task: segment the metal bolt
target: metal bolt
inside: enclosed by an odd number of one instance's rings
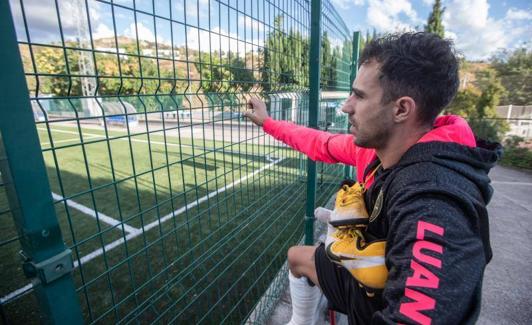
[[[42,237],[48,237],[49,235],[49,231],[47,229],[43,229],[41,233]]]

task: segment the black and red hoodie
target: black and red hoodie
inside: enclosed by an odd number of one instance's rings
[[[371,215],[380,192],[383,197],[382,207],[378,216],[369,223],[368,232],[377,239],[386,239],[387,246],[385,259],[389,274],[385,289],[377,294],[368,306],[375,308],[369,313],[356,313],[357,306],[353,306],[356,316],[349,319],[351,323],[455,324],[474,323],[480,310],[480,298],[484,268],[491,257],[486,206],[493,193],[488,174],[500,155],[501,150],[499,145],[477,141],[466,121],[459,117],[448,115],[437,118],[433,128],[405,153],[397,164],[387,169],[380,168],[366,183],[369,187],[365,194],[366,205]],[[289,122],[267,119],[264,123],[264,131],[313,159],[329,163],[343,163],[357,167],[357,179],[360,183],[379,163],[375,150],[355,146],[352,134],[333,134],[296,125]]]

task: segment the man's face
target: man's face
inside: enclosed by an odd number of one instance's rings
[[[381,102],[383,91],[379,79],[379,64],[374,61],[369,61],[361,66],[356,79],[353,84],[351,96],[347,100],[342,109],[342,111],[348,114],[348,118],[351,125],[350,132],[355,136],[355,144],[361,147],[380,149],[384,147],[388,141],[393,125],[393,102],[382,104]]]

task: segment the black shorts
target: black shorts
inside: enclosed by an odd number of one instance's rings
[[[369,324],[374,313],[379,310],[383,310],[382,292],[377,292],[374,297],[368,297],[365,289],[360,287],[349,271],[342,267],[330,261],[325,252],[324,244],[322,244],[315,250],[315,264],[319,285],[330,304],[333,309],[347,315],[350,324]]]

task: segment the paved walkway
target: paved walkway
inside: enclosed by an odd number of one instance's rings
[[[487,267],[484,278],[482,308],[478,324],[532,324],[532,172],[520,171],[498,166],[491,171],[490,175],[495,192],[489,205],[491,242],[494,256],[491,262]],[[287,291],[280,301],[270,320],[267,325],[286,324],[290,317],[291,311],[289,294]],[[324,313],[320,312],[320,322],[315,325],[327,324]],[[338,324],[347,324],[345,318],[340,318]]]
[[[493,259],[487,267],[484,279],[482,309],[478,324],[532,324],[532,173],[520,171],[502,167],[496,167],[490,174],[495,192],[492,200],[488,207],[490,215],[490,226],[491,242],[494,255]]]

